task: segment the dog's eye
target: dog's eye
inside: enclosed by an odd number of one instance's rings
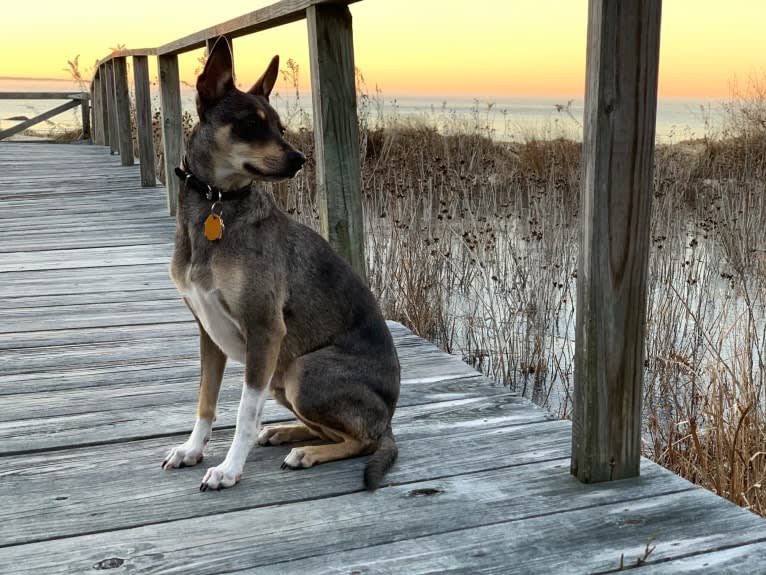
[[[279,124],[278,128],[281,135],[284,135],[286,131],[286,129],[283,125]]]

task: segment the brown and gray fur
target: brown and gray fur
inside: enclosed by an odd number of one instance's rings
[[[202,448],[208,439],[228,352],[246,365],[243,399],[252,391],[254,413],[240,406],[235,439],[224,463],[208,471],[200,489],[228,487],[240,480],[241,466],[234,451],[241,425],[260,426],[261,392],[268,388],[275,399],[294,413],[299,424],[271,426],[259,431],[257,443],[266,445],[320,438],[327,443],[293,449],[283,465],[294,468],[370,453],[364,474],[366,488],[375,489],[398,455],[390,423],[399,396],[400,368],[393,341],[373,294],[350,268],[317,233],[291,219],[277,208],[271,195],[257,183],[293,177],[305,160],[283,137],[283,127],[267,99],[279,72],[277,57],[249,92],[241,91],[234,86],[230,49],[224,40],[218,40],[197,83],[199,120],[188,141],[185,163],[188,169],[209,185],[232,191],[252,183],[250,194],[243,199],[223,203],[224,232],[221,240],[208,241],[201,230],[213,203],[183,183],[179,192],[175,247],[170,274],[196,318],[200,331],[201,372],[198,417],[202,430],[167,455],[163,468],[190,466],[202,459]],[[254,435],[242,429],[243,442],[250,443]],[[201,311],[200,300],[210,306]]]

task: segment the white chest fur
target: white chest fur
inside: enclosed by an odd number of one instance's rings
[[[219,289],[205,290],[194,282],[190,282],[180,289],[182,295],[206,331],[219,348],[230,358],[241,363],[245,364],[245,341],[239,324],[226,307]]]

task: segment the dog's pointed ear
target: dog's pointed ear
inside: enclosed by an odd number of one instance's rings
[[[209,54],[203,71],[198,77],[196,86],[199,97],[203,103],[211,103],[217,101],[230,90],[234,88],[234,79],[232,53],[226,38],[221,35],[215,43]]]
[[[250,94],[264,96],[267,100],[276,82],[279,71],[279,56],[275,54],[266,70],[249,91]]]

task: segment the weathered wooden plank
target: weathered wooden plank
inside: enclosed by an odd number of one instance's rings
[[[310,6],[307,13],[311,74],[317,193],[319,201],[321,229],[323,235],[338,253],[348,261],[359,276],[366,280],[363,220],[361,201],[361,182],[355,76],[351,15],[346,5],[323,4]]]
[[[315,500],[207,516],[204,520],[182,520],[166,526],[146,526],[110,534],[106,533],[57,542],[53,541],[7,550],[5,556],[21,564],[52,573],[80,570],[111,556],[124,559],[126,568],[146,573],[175,572],[175,565],[200,574],[225,572],[262,566],[268,572],[293,569],[290,561],[314,563],[305,573],[326,573],[319,561],[327,561],[331,568],[335,565],[330,555],[348,549],[355,549],[352,556],[366,556],[363,550],[412,538],[414,548],[422,538],[437,533],[458,529],[462,533],[489,524],[501,524],[520,547],[526,534],[523,521],[551,512],[574,512],[583,517],[588,512],[579,510],[578,502],[586,498],[590,506],[614,505],[627,500],[639,501],[655,492],[662,494],[678,493],[690,489],[689,484],[677,479],[669,483],[661,468],[645,463],[645,480],[624,480],[613,486],[582,486],[566,476],[566,460],[559,459],[514,467],[395,485],[380,491],[372,498],[352,494],[319,501]],[[466,556],[453,563],[434,564],[431,573],[481,572],[478,567],[488,561],[479,554]],[[516,561],[509,561],[510,554],[496,548],[495,561],[503,562],[510,573]],[[555,541],[560,549],[556,555],[574,551],[566,544],[568,538],[563,532]],[[424,545],[410,556],[431,555],[429,547]],[[414,573],[404,564],[399,571],[387,570],[382,573]],[[378,572],[373,563],[360,573]],[[628,541],[641,528],[633,525]],[[375,550],[368,550],[368,557],[380,556]],[[218,535],[213,542],[208,535],[212,531]],[[353,573],[351,561],[344,573]],[[538,560],[544,561],[548,553],[542,553]],[[185,533],[182,540],[172,534]],[[587,572],[583,570],[547,572]],[[43,552],[43,545],[49,545],[47,553]],[[465,570],[449,569],[463,566]],[[472,548],[477,542],[471,537]]]
[[[641,567],[638,572],[642,575],[676,575],[693,573],[723,575],[740,575],[748,573],[759,573],[762,566],[766,564],[766,537],[755,543],[744,545],[735,545],[722,550],[696,554],[678,559],[662,562],[651,562],[647,565]]]
[[[28,120],[24,121],[4,130],[0,131],[0,140],[21,132],[32,126],[73,108],[81,105],[80,100],[71,100],[52,109],[38,115]]]
[[[121,165],[126,166],[130,166],[134,164],[133,142],[133,135],[130,114],[130,102],[127,77],[127,65],[125,57],[117,57],[112,60],[114,79],[115,101],[118,135],[118,143]]]
[[[13,271],[56,269],[69,269],[79,267],[101,267],[113,265],[128,265],[153,263],[166,265],[169,261],[168,256],[171,248],[169,244],[65,250],[57,250],[30,252],[18,252],[4,255],[3,260],[0,264],[0,272]]]
[[[204,496],[197,491],[203,468],[161,471],[160,464],[168,448],[184,440],[181,435],[134,442],[7,457],[3,458],[3,489],[0,493],[0,541],[7,545],[144,525],[305,499],[325,498],[362,490],[362,470],[365,458],[356,458],[324,464],[308,470],[296,472],[280,470],[280,465],[291,446],[254,448],[246,464],[242,481],[236,490]],[[399,484],[563,458],[568,455],[569,424],[563,422],[547,422],[501,428],[477,429],[445,435],[440,428],[428,432],[428,424],[396,425],[400,459],[386,477],[386,483]],[[225,430],[214,434],[208,447],[208,462],[220,462],[231,440],[232,430]],[[405,426],[417,435],[409,440]],[[47,515],[44,523],[38,520],[44,509]],[[357,498],[360,505],[374,497]],[[385,497],[383,489],[376,493]]]
[[[133,64],[136,108],[137,134],[141,175],[141,185],[145,187],[152,187],[156,186],[154,140],[151,113],[150,86],[147,56],[133,56]]]
[[[180,165],[184,149],[180,92],[180,81],[178,65],[178,59],[176,55],[159,55],[158,60],[159,75],[160,81],[161,107],[165,173],[165,184],[167,191],[167,202],[168,210],[171,215],[175,214],[179,183],[174,173],[174,168]]]
[[[135,48],[133,49],[126,49],[114,51],[107,56],[103,58],[96,63],[96,66],[100,66],[116,57],[125,57],[146,56],[157,56],[157,48]]]
[[[207,40],[222,35],[234,38],[280,26],[303,19],[308,7],[318,4],[350,4],[359,0],[282,0],[273,4],[186,36],[163,45],[157,48],[158,54],[177,54],[205,47]]]
[[[166,267],[159,267],[155,264],[142,264],[135,266],[111,266],[95,268],[81,268],[64,282],[61,281],[62,275],[59,270],[38,270],[23,272],[5,272],[0,278],[5,284],[2,292],[4,297],[16,297],[20,295],[39,296],[51,296],[75,293],[88,294],[114,293],[123,290],[159,289],[171,286]]]
[[[88,92],[22,92],[0,91],[0,100],[37,100],[42,99],[67,100],[79,100],[88,99],[89,97]]]
[[[82,390],[55,393],[2,396],[4,405],[0,413],[0,456],[129,441],[174,434],[182,435],[191,431],[197,404],[198,377],[191,377],[185,381],[125,388],[110,385]],[[443,385],[405,385],[393,428],[397,434],[407,417],[413,416],[427,429],[440,429],[442,434],[456,433],[478,427],[491,428],[542,422],[551,419],[543,410],[528,409],[527,401],[496,389],[494,394],[478,388],[454,389],[453,394],[461,398],[442,400]],[[227,376],[218,406],[215,429],[232,429],[235,423],[244,372],[240,371]],[[264,407],[263,422],[268,423],[295,419],[293,414],[269,399]],[[67,405],[73,401],[80,401],[76,408]],[[27,408],[28,413],[19,410]]]
[[[638,474],[641,449],[641,391],[644,357],[644,336],[651,205],[651,195],[659,51],[661,0],[634,3],[615,0],[591,0],[589,14],[580,245],[578,266],[572,473],[585,482],[604,481]]]
[[[145,301],[80,305],[0,310],[0,333],[14,333],[22,331],[35,331],[57,329],[72,329],[116,325],[158,324],[182,321],[189,318],[189,312],[178,299],[155,301]]]
[[[686,491],[556,513],[554,518],[544,512],[519,520],[503,521],[496,524],[455,530],[437,535],[418,537],[386,545],[364,546],[364,536],[354,551],[322,553],[296,562],[286,553],[286,561],[246,571],[250,573],[288,575],[320,572],[324,574],[373,573],[380,574],[471,573],[494,574],[606,573],[619,571],[621,562],[626,566],[635,566],[638,559],[644,556],[647,544],[655,548],[646,561],[650,564],[686,554],[748,543],[761,538],[762,520],[753,514],[745,514],[728,502],[700,489]],[[458,516],[450,514],[442,520],[449,526],[460,520]],[[750,574],[761,572],[761,564],[748,562]],[[257,560],[241,557],[239,564],[248,565]],[[570,492],[570,496],[580,501],[582,493]],[[561,501],[554,491],[552,500]]]

